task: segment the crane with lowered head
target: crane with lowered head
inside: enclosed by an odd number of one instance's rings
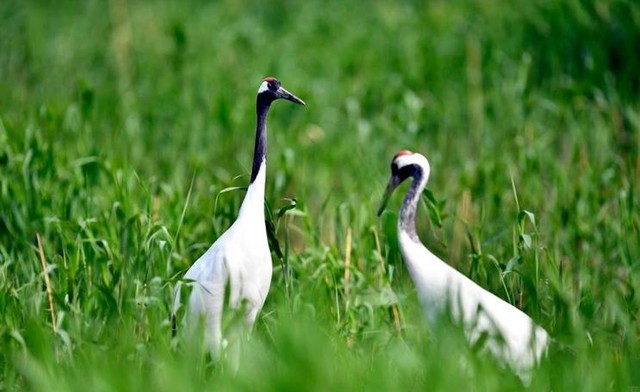
[[[378,214],[382,213],[390,196],[396,187],[408,178],[412,178],[411,184],[404,198],[397,224],[399,246],[410,276],[416,288],[420,303],[429,322],[435,322],[439,316],[448,311],[453,321],[461,325],[469,343],[474,344],[486,336],[483,347],[497,358],[499,362],[507,364],[526,385],[530,382],[531,373],[546,351],[550,340],[548,333],[522,311],[485,289],[440,259],[422,244],[417,236],[415,220],[417,206],[421,195],[427,183],[430,172],[429,162],[423,155],[406,150],[402,150],[395,155],[391,163],[391,175]]]

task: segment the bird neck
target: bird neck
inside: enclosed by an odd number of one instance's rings
[[[251,182],[249,186],[239,211],[238,220],[248,220],[256,224],[264,226],[264,204],[265,194],[266,172],[266,163],[264,160],[260,165],[254,181]]]
[[[423,171],[420,167],[417,167],[412,175],[413,179],[408,191],[404,198],[400,214],[399,226],[399,230],[406,232],[413,241],[419,242],[416,230],[415,217],[419,200],[422,193],[426,185],[426,180]]]
[[[250,183],[251,185],[255,182],[259,172],[261,169],[264,161],[266,164],[267,142],[267,134],[266,119],[271,103],[270,101],[266,101],[259,96],[258,96],[256,104],[257,121],[256,130],[255,146],[253,160],[252,171]]]
[[[252,221],[255,217],[259,221],[264,222],[264,203],[266,176],[266,161],[267,139],[266,118],[271,102],[265,100],[258,96],[256,104],[257,121],[255,145],[251,178],[250,183],[246,194],[239,212],[239,218],[245,219],[249,216]]]

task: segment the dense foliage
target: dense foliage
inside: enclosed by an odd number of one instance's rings
[[[638,321],[640,278],[640,155],[640,6],[632,0],[502,2],[482,1],[217,1],[7,1],[0,2],[0,321],[0,390],[191,390],[220,387],[226,390],[514,390],[519,380],[467,345],[459,332],[443,320],[442,326],[426,327],[397,247],[395,224],[400,194],[380,219],[375,214],[394,152],[407,148],[424,153],[431,162],[430,192],[419,214],[421,239],[436,253],[483,286],[527,312],[555,338],[551,352],[534,379],[531,389],[596,391],[640,389],[640,329]],[[262,78],[271,74],[308,103],[305,108],[276,103],[269,118],[269,168],[266,193],[282,256],[274,255],[275,272],[271,291],[237,376],[207,359],[200,341],[172,342],[169,319],[172,289],[185,270],[235,218],[250,172],[255,122],[255,94]]]

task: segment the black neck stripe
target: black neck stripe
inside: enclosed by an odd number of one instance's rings
[[[264,94],[258,94],[256,105],[257,122],[254,153],[251,178],[250,183],[252,184],[255,180],[258,174],[262,162],[266,160],[267,150],[267,136],[266,119],[272,101],[267,98]]]

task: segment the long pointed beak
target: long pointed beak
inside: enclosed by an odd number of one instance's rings
[[[284,99],[288,100],[294,103],[305,106],[305,102],[288,91],[282,87],[280,87],[277,92],[278,97]]]
[[[383,197],[382,201],[379,208],[376,215],[380,216],[384,210],[393,192],[400,183],[399,177],[392,175],[390,178],[384,194]]]

